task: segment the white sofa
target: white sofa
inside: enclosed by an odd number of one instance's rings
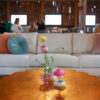
[[[21,71],[33,68],[40,68],[40,64],[35,61],[37,59],[41,61],[42,62],[44,62],[43,54],[41,53],[38,41],[38,37],[42,36],[46,36],[47,38],[46,45],[47,45],[49,49],[48,54],[49,57],[54,54],[54,50],[57,48],[62,47],[64,47],[64,50],[60,49],[56,52],[55,57],[55,61],[54,66],[63,67],[61,68],[75,69],[75,70],[88,72],[90,74],[96,75],[100,75],[100,55],[96,55],[91,53],[92,49],[93,49],[94,39],[94,34],[76,34],[72,33],[58,34],[45,34],[39,33],[41,34],[35,33],[23,33],[22,35],[27,41],[29,45],[29,50],[27,54],[18,55],[10,54],[0,54],[0,75],[12,74],[12,73],[17,71]]]

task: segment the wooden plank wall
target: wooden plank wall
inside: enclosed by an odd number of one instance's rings
[[[87,15],[96,15],[96,25],[99,24],[100,24],[100,0],[88,0],[87,5]],[[95,32],[95,26],[87,26],[87,32],[91,33]]]
[[[5,0],[0,0],[0,21],[10,21],[10,15],[13,14],[27,14],[28,18],[27,21],[28,19],[28,24],[29,24],[34,20],[39,20],[41,17],[44,18],[44,15],[47,14],[62,14],[62,25],[65,26],[78,26],[79,24],[79,11],[78,2],[79,4],[78,0],[66,0],[68,1],[63,0],[59,0],[53,4],[53,1],[49,0],[44,0],[46,1],[42,0],[41,1],[37,0],[35,1],[29,0],[21,0],[17,2],[17,0],[13,0],[8,2]],[[100,23],[100,0],[86,0],[88,1],[87,6],[87,14],[95,14],[96,16],[96,23]],[[69,13],[69,9],[71,9],[71,13]],[[96,5],[96,9],[95,7]]]
[[[75,7],[75,2],[66,2],[62,1],[58,2],[55,2],[53,6],[53,2],[49,1],[44,2],[44,1],[39,2],[35,1],[28,1],[22,2],[10,1],[10,5],[9,3],[8,5],[6,1],[1,1],[0,4],[0,21],[7,21],[11,19],[6,17],[10,17],[9,14],[10,12],[10,16],[12,14],[27,14],[28,16],[28,23],[29,25],[31,21],[37,19],[37,21],[40,17],[44,17],[45,14],[62,14],[62,25],[71,26],[75,26],[75,21],[79,21],[78,20],[78,12],[76,15],[75,11],[79,11],[78,10],[77,4],[78,6],[77,2]],[[69,15],[69,9],[71,9],[71,13]],[[79,22],[76,22],[76,26],[78,23]],[[11,7],[8,7],[9,6]],[[76,20],[75,19],[76,17]]]

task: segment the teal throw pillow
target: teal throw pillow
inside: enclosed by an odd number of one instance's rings
[[[27,53],[28,49],[28,44],[25,38],[20,36],[15,36],[11,37],[8,41],[8,45],[7,43],[8,46],[8,50],[9,48],[10,53],[15,54],[23,54]]]

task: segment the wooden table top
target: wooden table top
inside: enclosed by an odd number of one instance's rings
[[[88,75],[88,73],[82,72],[77,72],[73,70],[65,70],[65,74],[64,79],[66,82],[67,83],[65,87],[66,87],[63,91],[55,90],[57,89],[52,89],[48,91],[44,91],[44,92],[39,89],[42,83],[40,79],[40,74],[43,73],[42,69],[32,69],[22,72],[17,72],[10,76],[5,77],[0,80],[0,100],[100,100],[100,81],[98,77],[94,76]]]

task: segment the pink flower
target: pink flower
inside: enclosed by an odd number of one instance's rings
[[[47,52],[48,51],[48,47],[46,46],[41,46],[41,51],[43,52]]]
[[[54,71],[54,75],[58,77],[60,77],[64,76],[64,71],[61,69],[57,69]]]

